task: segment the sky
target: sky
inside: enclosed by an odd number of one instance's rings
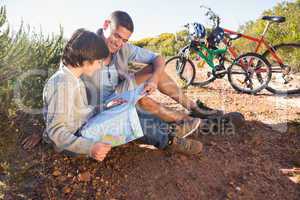
[[[34,30],[41,30],[47,34],[58,33],[60,24],[64,29],[64,34],[66,38],[70,37],[73,32],[79,28],[85,28],[92,31],[95,31],[102,26],[103,22],[113,10],[122,10],[128,12],[134,21],[135,29],[131,39],[136,40],[147,37],[153,37],[165,32],[175,33],[176,31],[181,30],[183,25],[190,22],[197,22],[207,24],[208,20],[204,15],[204,10],[200,8],[201,4],[211,8],[222,18],[221,26],[235,30],[241,25],[250,20],[254,20],[260,17],[263,11],[271,8],[283,0],[249,0],[245,1],[237,0],[147,0],[109,0],[105,1],[101,0],[0,0],[0,5],[6,5],[10,25],[17,30],[23,20],[25,24],[29,24]]]

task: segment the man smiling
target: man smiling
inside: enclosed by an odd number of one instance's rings
[[[205,117],[222,113],[219,111],[210,109],[199,108],[196,103],[189,99],[165,72],[165,62],[162,57],[148,50],[127,43],[134,30],[134,26],[131,17],[126,12],[120,11],[114,11],[107,20],[104,21],[103,27],[97,31],[98,35],[104,38],[109,49],[110,53],[109,57],[103,61],[106,66],[106,69],[100,70],[94,75],[92,82],[100,91],[104,98],[115,90],[120,91],[131,89],[143,83],[145,84],[144,93],[151,94],[157,89],[162,93],[172,98],[194,114],[193,116],[205,118]],[[151,98],[147,96],[139,100],[139,105],[146,111],[153,113],[161,119],[168,122],[178,122],[186,120],[193,120],[190,116],[181,112],[176,112],[169,109],[160,104]],[[147,64],[147,66],[134,73],[129,71],[128,64],[132,62]],[[94,94],[90,94],[95,101],[96,98]]]

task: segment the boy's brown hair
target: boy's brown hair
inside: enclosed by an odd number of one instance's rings
[[[107,46],[105,43],[104,39],[98,36],[94,33],[81,28],[75,31],[63,50],[62,61],[65,66],[69,65],[73,67],[78,67],[82,66],[84,61],[88,61],[91,62],[95,60],[99,60],[105,58],[109,55],[109,51]]]

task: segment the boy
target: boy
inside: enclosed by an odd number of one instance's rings
[[[43,94],[44,108],[45,108],[44,115],[46,126],[44,137],[51,140],[59,150],[65,150],[80,154],[86,154],[98,160],[102,160],[111,147],[109,145],[91,141],[91,140],[76,135],[76,133],[80,128],[95,112],[95,108],[87,105],[87,101],[85,92],[85,88],[79,77],[83,74],[90,75],[102,66],[102,59],[108,56],[108,50],[105,42],[94,33],[82,29],[78,29],[67,43],[64,49],[62,57],[63,66],[48,80],[44,88]]]

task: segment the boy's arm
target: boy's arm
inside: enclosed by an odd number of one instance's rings
[[[52,126],[48,128],[48,136],[55,144],[59,150],[67,150],[76,153],[81,154],[92,155],[90,154],[91,152],[90,151],[92,147],[95,142],[92,141],[84,138],[80,136],[76,136],[71,132],[67,130],[63,122],[62,121],[58,122],[52,124]]]
[[[46,129],[48,136],[55,144],[60,150],[67,150],[76,153],[81,154],[85,154],[90,155],[90,151],[92,146],[94,142],[80,136],[75,136],[74,133],[67,128],[67,124],[69,124],[67,120],[69,119],[68,115],[71,108],[72,104],[72,99],[70,99],[70,94],[68,92],[67,84],[63,84],[57,88],[52,91],[45,91],[47,102],[47,112],[46,125]]]

